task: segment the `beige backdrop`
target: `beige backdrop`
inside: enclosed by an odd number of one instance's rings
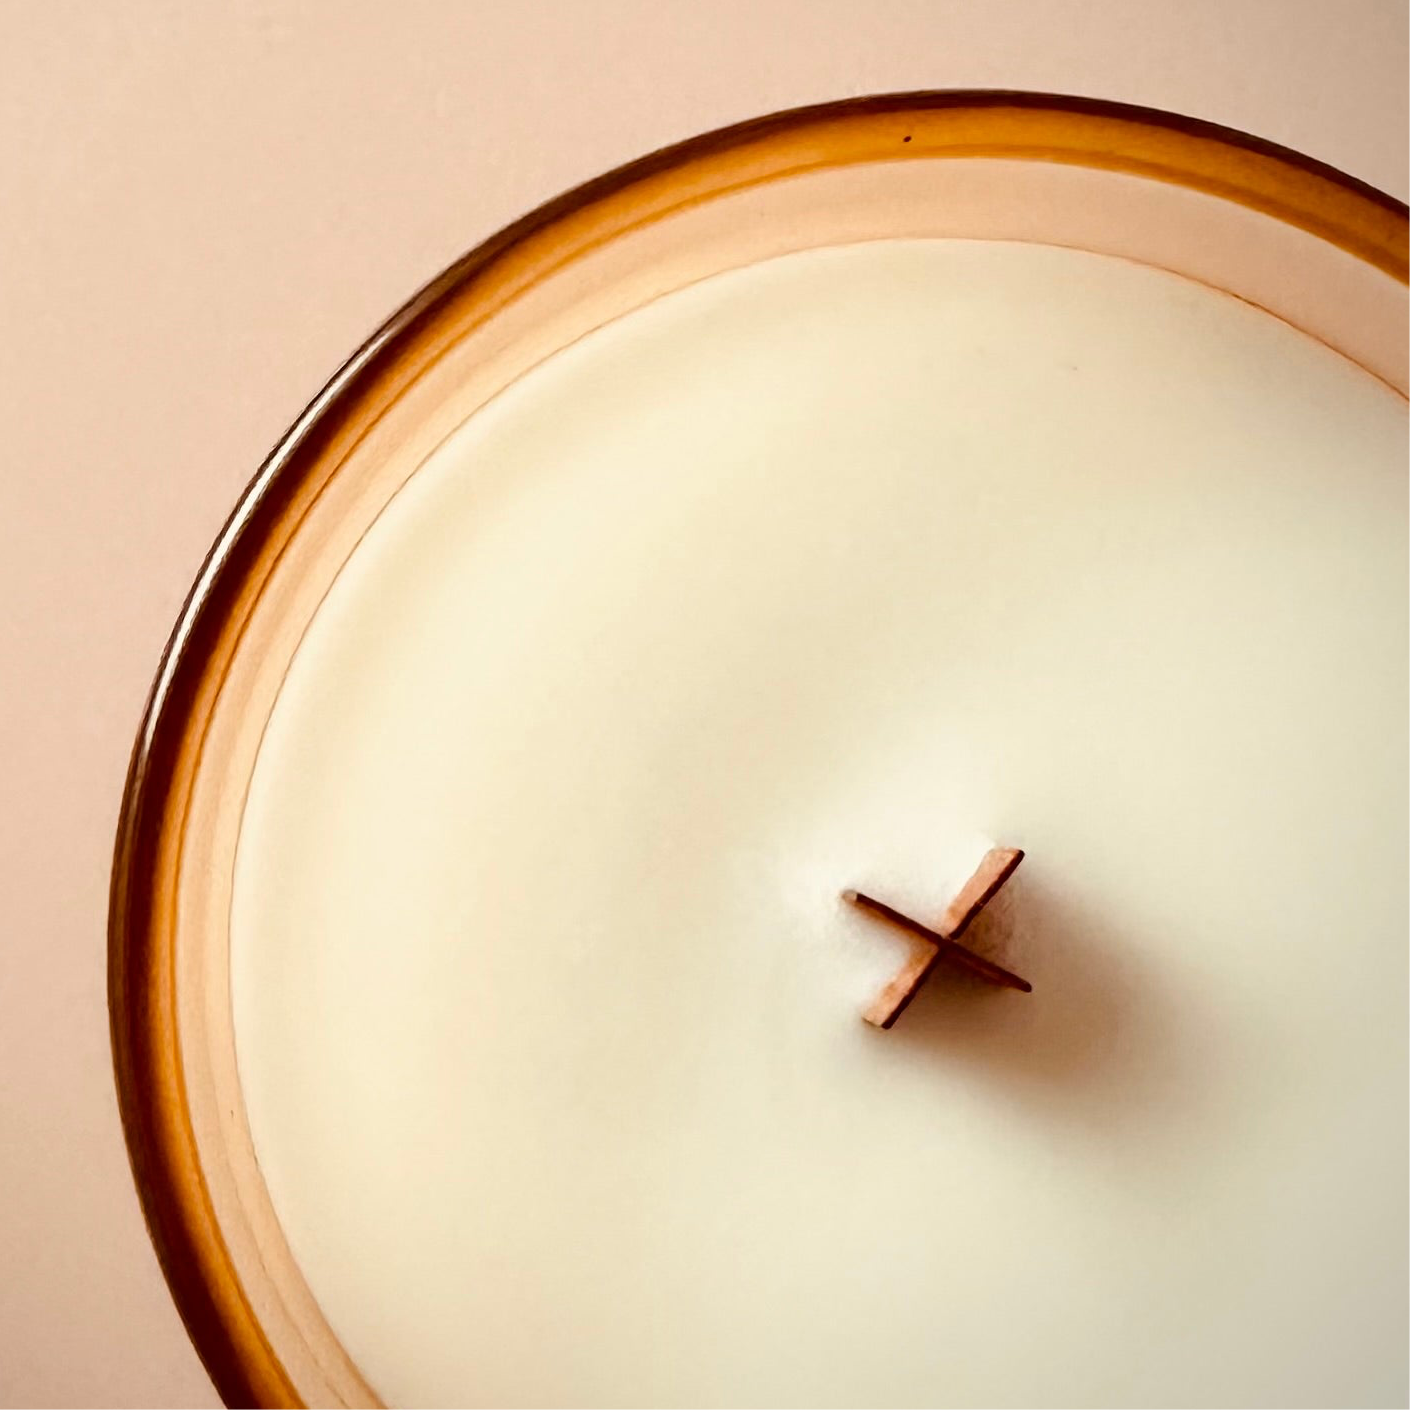
[[[467,247],[551,194],[648,149],[762,111],[868,91],[951,86],[1005,86],[1072,92],[1156,105],[1224,122],[1294,146],[1405,198],[1407,26],[1405,0],[489,0],[299,4],[199,0],[0,0],[0,415],[5,447],[0,503],[0,928],[0,1403],[212,1404],[215,1398],[170,1303],[142,1224],[115,1114],[105,1009],[104,922],[110,843],[127,756],[156,658],[207,546],[262,456],[342,358],[416,287]]]

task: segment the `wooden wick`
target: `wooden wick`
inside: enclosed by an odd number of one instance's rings
[[[843,899],[892,923],[920,943],[913,947],[911,956],[863,1014],[866,1020],[879,1028],[891,1028],[936,964],[943,959],[960,965],[987,982],[1031,993],[1032,986],[1027,980],[955,943],[1017,868],[1025,855],[1019,849],[995,848],[986,853],[979,866],[947,908],[936,931],[930,929],[883,902],[852,889],[843,893]]]

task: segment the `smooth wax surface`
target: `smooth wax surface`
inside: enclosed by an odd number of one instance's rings
[[[1380,1403],[1404,1396],[1406,1295],[1406,510],[1404,401],[1324,347],[1240,302],[1149,268],[1047,247],[900,241],[801,255],[704,282],[587,338],[523,379],[446,444],[374,527],[333,589],[297,657],[261,749],[237,861],[232,964],[238,1056],[257,1153],[292,1248],[336,1333],[388,1401],[514,1404]],[[1035,982],[1031,997],[937,976],[889,1034],[858,1018],[904,949],[837,894],[856,885],[926,918],[937,915],[987,837],[1030,853],[1000,907],[971,936]]]

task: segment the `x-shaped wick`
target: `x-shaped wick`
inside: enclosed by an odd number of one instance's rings
[[[1019,848],[990,848],[981,863],[944,912],[937,930],[932,930],[882,902],[852,889],[843,893],[843,899],[896,925],[912,938],[912,955],[864,1012],[865,1021],[884,1029],[891,1028],[940,959],[957,963],[988,982],[1030,993],[1033,986],[1027,981],[956,943],[981,911],[1015,871],[1025,855]]]

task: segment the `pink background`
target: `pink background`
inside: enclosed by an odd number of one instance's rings
[[[412,0],[339,3],[0,0],[0,362],[5,453],[0,538],[0,774],[7,786],[0,844],[0,1403],[214,1405],[215,1396],[183,1332],[148,1243],[122,1145],[111,1079],[105,1001],[105,906],[110,844],[127,757],[155,662],[202,556],[248,477],[291,419],[360,340],[430,275],[504,223],[562,189],[656,146],[760,112],[867,91],[996,85],[1087,94],[1160,106],[1230,124],[1295,147],[1405,198],[1407,21],[1404,0]]]

